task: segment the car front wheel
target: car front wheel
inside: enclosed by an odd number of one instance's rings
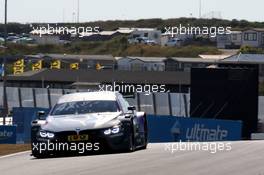
[[[49,155],[45,153],[34,152],[36,151],[32,152],[32,156],[33,156],[38,159],[42,159],[47,158],[51,155]]]

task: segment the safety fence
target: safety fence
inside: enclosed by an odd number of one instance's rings
[[[150,115],[165,115],[187,117],[191,115],[189,111],[190,107],[190,94],[180,93],[138,93],[132,98],[126,98],[131,105],[136,106],[137,110],[143,111]],[[7,105],[10,112],[15,107],[23,107],[46,108],[50,108],[55,105],[58,99],[64,94],[72,93],[77,91],[82,92],[88,91],[89,90],[61,89],[35,88],[27,88],[7,87],[6,89],[7,101]],[[264,96],[259,96],[259,107],[258,118],[262,121],[264,121]],[[3,107],[3,87],[0,87],[0,107]],[[12,124],[12,118],[6,118],[6,124]],[[0,126],[3,120],[0,115]]]
[[[183,93],[138,93],[132,98],[127,98],[128,102],[132,105],[137,107],[137,109],[145,112],[151,115],[162,115],[181,116],[185,117],[190,116],[189,110],[190,102],[190,95]],[[46,108],[50,108],[55,105],[58,99],[64,94],[72,93],[77,91],[82,92],[88,91],[89,90],[61,89],[33,88],[27,88],[7,87],[6,89],[7,101],[7,105],[10,112],[15,107],[25,107]],[[259,119],[264,121],[264,96],[259,96],[259,111],[258,113]],[[3,87],[0,87],[0,106],[4,107],[3,106]],[[12,118],[7,118],[6,122],[7,121],[11,122]],[[2,123],[2,116],[0,116],[0,126]]]
[[[189,107],[190,95],[182,93],[137,93],[133,98],[129,97],[127,99],[130,105],[136,106],[138,110],[146,112],[147,114],[160,115],[184,116],[183,117],[189,116]],[[15,107],[25,107],[46,108],[50,108],[55,105],[57,101],[63,94],[67,94],[75,92],[85,92],[89,90],[61,89],[35,88],[27,88],[7,87],[6,89],[7,101],[7,105],[10,112]],[[3,87],[0,87],[0,106],[3,106]]]

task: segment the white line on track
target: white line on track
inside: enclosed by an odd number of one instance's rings
[[[23,154],[28,153],[30,153],[30,151],[22,151],[24,152],[20,152],[7,155],[3,156],[0,156],[0,159],[11,157]]]

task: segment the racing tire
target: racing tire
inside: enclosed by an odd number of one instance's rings
[[[145,116],[144,120],[145,118],[144,129],[144,147],[143,145],[142,149],[147,149],[148,141],[148,128],[146,116]]]
[[[142,149],[147,149],[148,142],[148,138],[146,137],[148,137],[147,133],[145,133],[145,137],[144,140],[145,138],[144,142],[144,146],[143,144]]]
[[[126,150],[128,152],[134,152],[135,150],[134,136],[133,132],[134,134],[133,124],[131,121],[131,125],[129,135],[128,142],[128,146]]]

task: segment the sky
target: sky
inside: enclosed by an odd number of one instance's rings
[[[85,22],[103,20],[126,20],[130,19],[134,20],[138,19],[157,18],[161,18],[165,19],[169,18],[188,17],[199,17],[199,0],[120,0],[80,0],[80,22]],[[72,22],[76,21],[77,15],[77,4],[78,0],[8,0],[8,22],[15,22],[25,23],[40,22],[53,23],[60,22]],[[202,14],[210,14],[213,10],[218,17],[220,13],[223,19],[243,19],[251,21],[264,21],[263,10],[264,4],[264,0],[252,0],[248,1],[236,0],[202,0]],[[4,23],[4,0],[0,0],[0,23]]]

